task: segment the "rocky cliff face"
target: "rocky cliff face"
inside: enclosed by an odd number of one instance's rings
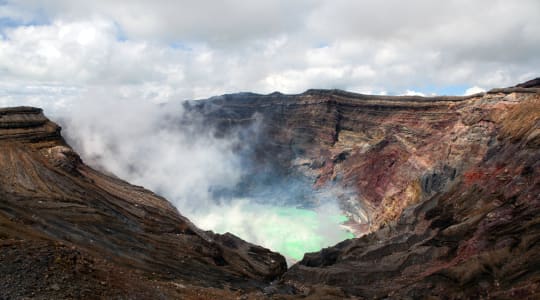
[[[329,185],[341,187],[340,204],[351,218],[350,225],[360,237],[311,254],[285,272],[283,257],[267,250],[247,243],[231,235],[219,235],[199,230],[158,195],[88,168],[60,137],[58,126],[46,119],[38,108],[0,109],[0,194],[0,255],[2,276],[0,286],[12,297],[28,296],[31,292],[46,296],[87,296],[90,290],[100,296],[124,295],[133,288],[131,296],[225,298],[245,294],[249,297],[376,298],[479,298],[538,297],[540,292],[540,210],[540,90],[534,80],[519,86],[466,97],[397,97],[361,95],[334,90],[311,90],[299,95],[234,94],[186,103],[186,109],[198,112],[224,136],[239,128],[258,125],[258,129],[242,138],[252,146],[240,151],[254,161],[252,175],[246,177],[246,187],[263,170],[282,177],[299,176],[311,181],[315,189]],[[282,274],[277,283],[267,283]],[[65,287],[80,286],[73,291]]]
[[[273,94],[265,96],[251,94],[227,95],[196,103],[195,107],[226,132],[230,128],[257,121],[261,123],[264,138],[257,140],[253,157],[264,165],[270,162],[286,176],[295,171],[312,178],[315,188],[329,184],[339,185],[355,192],[353,196],[341,197],[341,205],[356,220],[351,225],[362,238],[349,240],[317,253],[309,254],[284,275],[284,281],[309,294],[315,287],[338,288],[343,296],[415,298],[431,295],[439,297],[512,297],[516,295],[537,295],[539,287],[538,254],[540,188],[539,184],[540,138],[540,91],[533,80],[513,88],[500,89],[467,97],[396,97],[359,95],[340,91],[312,90],[300,95]]]
[[[41,109],[21,107],[0,110],[0,261],[0,299],[33,296],[44,298],[72,298],[119,297],[162,298],[181,297],[187,293],[210,293],[213,289],[253,290],[265,285],[285,271],[286,265],[283,257],[264,248],[250,244],[230,234],[220,235],[200,230],[184,217],[166,200],[140,187],[133,186],[119,179],[104,175],[86,166],[60,136],[60,128],[43,116]],[[202,292],[189,287],[194,285],[202,287]]]
[[[491,141],[478,147],[487,147],[476,160],[469,161],[468,167],[454,175],[452,182],[430,196],[424,196],[415,204],[408,206],[398,218],[382,228],[359,239],[349,240],[320,252],[307,255],[285,275],[285,281],[303,287],[321,284],[341,287],[348,295],[357,295],[369,298],[375,297],[420,298],[430,295],[439,298],[487,298],[538,297],[540,280],[538,247],[540,218],[539,139],[540,104],[538,95],[516,95],[521,100],[502,110],[496,109],[483,117],[493,128]],[[422,192],[425,193],[425,184],[421,184]],[[502,106],[501,100],[494,106]]]
[[[284,175],[298,171],[313,180],[315,188],[329,184],[338,184],[356,192],[355,199],[345,199],[344,206],[360,203],[362,213],[351,212],[358,222],[365,224],[363,232],[376,229],[399,216],[404,208],[448,189],[462,176],[484,159],[488,151],[497,140],[503,116],[522,107],[533,111],[530,117],[534,120],[537,106],[537,89],[512,88],[466,97],[415,97],[368,96],[335,90],[311,90],[299,95],[284,95],[275,93],[270,95],[242,94],[227,95],[193,103],[194,107],[225,132],[233,128],[257,122],[262,127],[259,139],[247,138],[245,142],[254,141],[255,149],[251,155],[263,165],[270,164]],[[536,131],[530,128],[529,143],[535,143]],[[532,127],[536,124],[519,124]]]

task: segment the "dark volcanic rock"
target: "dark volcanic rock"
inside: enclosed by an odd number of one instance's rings
[[[140,298],[153,298],[174,291],[173,296],[178,297],[174,284],[189,285],[210,288],[226,288],[248,291],[261,288],[286,270],[285,260],[281,255],[248,243],[230,234],[222,235],[202,231],[178,213],[170,203],[149,191],[95,171],[83,164],[78,156],[61,138],[59,127],[44,117],[40,109],[21,107],[0,110],[0,264],[0,297],[15,298],[37,296],[45,298],[80,297],[111,297],[133,288],[137,291],[152,286],[143,293],[134,293]],[[160,290],[156,290],[156,285],[166,285]],[[120,289],[113,294],[112,289]]]
[[[540,88],[540,77],[539,77],[520,84],[516,85],[516,87],[527,88]]]

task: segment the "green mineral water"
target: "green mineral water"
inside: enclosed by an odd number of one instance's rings
[[[249,242],[257,244],[278,252],[285,256],[289,263],[302,259],[305,253],[318,251],[323,248],[331,246],[346,239],[353,238],[353,234],[343,228],[341,224],[347,220],[335,206],[324,206],[314,210],[294,207],[284,207],[241,202],[234,204],[220,207],[209,214],[194,219],[198,225],[205,229],[209,229],[219,233],[230,232]]]

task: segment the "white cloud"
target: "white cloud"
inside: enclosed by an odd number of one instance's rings
[[[41,1],[21,0],[0,4],[0,15],[13,23],[3,29],[0,44],[0,80],[23,90],[29,82],[33,85],[78,87],[82,90],[105,86],[115,89],[129,89],[160,101],[179,98],[197,98],[238,91],[271,92],[277,90],[294,93],[310,88],[338,88],[393,93],[428,84],[440,87],[456,85],[494,87],[513,85],[527,76],[538,76],[540,61],[536,54],[540,49],[540,22],[535,13],[540,10],[540,2],[532,0],[516,3],[505,1],[472,1],[455,0],[437,4],[426,0],[400,1],[294,1],[260,1],[249,3],[232,0],[222,2],[164,1],[132,1],[128,4],[115,1],[79,1],[53,0],[44,5]],[[64,95],[51,95],[32,95],[44,99]],[[22,101],[31,97],[19,95],[10,97]]]
[[[483,93],[487,91],[486,90],[480,87],[476,86],[469,88],[465,91],[464,95],[471,95],[479,93]]]
[[[426,95],[424,93],[411,90],[406,90],[404,94],[403,92],[401,95],[410,96],[420,96],[425,97]]]
[[[54,19],[75,20],[83,19],[89,16],[99,16],[111,18],[122,27],[124,34],[130,39],[146,39],[167,41],[174,40],[194,42],[209,42],[222,45],[232,43],[232,44],[251,39],[266,38],[301,27],[310,10],[315,7],[318,1],[302,0],[293,2],[285,0],[248,2],[240,0],[226,0],[222,1],[202,0],[197,1],[185,0],[176,1],[162,0],[147,1],[143,0],[132,0],[127,3],[123,1],[97,0],[91,1],[51,0],[46,3],[36,0],[18,0],[12,2],[14,6],[42,11]]]

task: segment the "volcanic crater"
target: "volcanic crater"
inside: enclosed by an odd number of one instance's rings
[[[256,133],[242,135],[241,142],[251,145],[242,154],[253,163],[240,188],[249,191],[251,186],[266,182],[266,174],[285,182],[302,179],[317,196],[329,188],[347,220],[344,224],[355,236],[327,248],[308,254],[289,268],[281,254],[248,242],[230,233],[220,234],[200,229],[164,198],[146,189],[87,166],[61,135],[60,127],[48,119],[40,108],[18,107],[0,109],[0,298],[10,299],[27,298],[215,299],[376,298],[504,298],[540,296],[540,99],[539,78],[519,85],[464,97],[377,96],[357,94],[338,90],[309,90],[299,95],[241,93],[185,102],[182,110],[199,115],[222,139],[239,129],[259,126]],[[295,193],[291,198],[296,201],[311,201],[313,197],[297,198]],[[302,203],[306,208],[317,203]]]

